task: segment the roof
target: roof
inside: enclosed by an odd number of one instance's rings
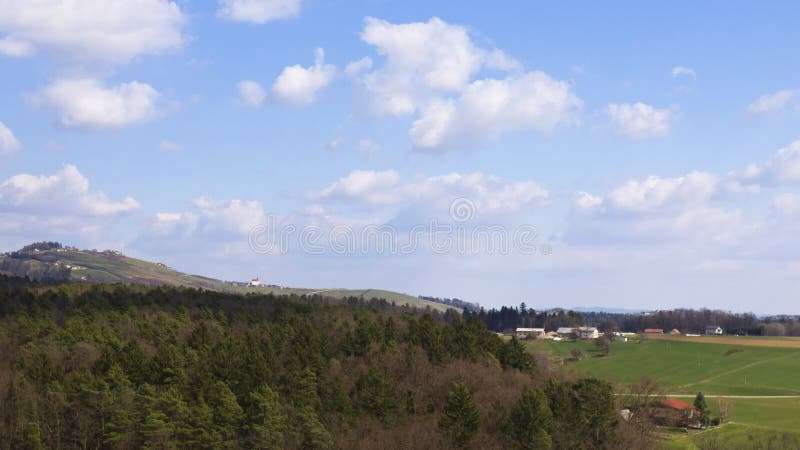
[[[695,409],[694,406],[679,399],[675,398],[666,398],[661,401],[662,405],[673,409],[680,410]]]
[[[522,328],[520,327],[515,329],[516,332],[544,332],[544,328]]]
[[[585,331],[592,332],[597,330],[597,328],[595,327],[581,326],[583,327],[578,327],[578,330],[581,331]]]
[[[649,328],[648,328],[643,331],[646,333],[663,333],[663,329]]]
[[[557,333],[572,333],[574,332],[574,328],[570,327],[560,327],[557,329]]]

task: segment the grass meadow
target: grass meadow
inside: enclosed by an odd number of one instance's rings
[[[704,393],[712,410],[716,410],[719,396],[727,398],[733,406],[728,423],[720,428],[692,434],[673,434],[665,446],[669,448],[761,448],[752,444],[780,440],[800,443],[800,349],[757,345],[761,342],[771,342],[775,339],[741,338],[728,344],[699,339],[687,340],[648,339],[640,343],[636,340],[613,343],[609,356],[602,355],[592,341],[557,341],[547,340],[525,341],[529,351],[546,355],[563,370],[593,375],[616,383],[621,387],[649,377],[658,382],[664,394],[679,397],[690,402],[699,390]],[[574,348],[582,351],[582,357],[576,361],[571,355]],[[794,448],[784,443],[781,448]]]

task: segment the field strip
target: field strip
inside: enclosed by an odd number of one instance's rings
[[[800,395],[728,395],[708,394],[704,394],[704,398],[717,398],[740,399],[800,399]],[[668,397],[678,397],[693,398],[697,396],[694,394],[659,394]],[[615,394],[615,396],[634,396],[638,394],[620,393]]]
[[[736,346],[751,346],[777,348],[787,348],[800,349],[800,338],[785,337],[783,338],[773,338],[749,337],[743,336],[739,337],[735,336],[695,336],[673,335],[648,335],[648,339],[679,342],[689,342],[713,344]]]

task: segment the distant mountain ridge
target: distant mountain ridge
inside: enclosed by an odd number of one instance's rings
[[[356,297],[365,299],[380,298],[398,305],[406,305],[421,308],[429,307],[444,313],[447,309],[461,310],[454,305],[395,292],[375,289],[317,289],[286,287],[274,285],[248,286],[246,282],[223,281],[203,276],[186,274],[173,269],[162,263],[145,261],[127,256],[116,250],[82,250],[55,242],[39,242],[28,245],[17,251],[0,254],[0,274],[29,278],[36,281],[51,282],[117,283],[132,284],[178,286],[244,294],[249,293],[266,293],[308,295],[316,294],[334,298]]]

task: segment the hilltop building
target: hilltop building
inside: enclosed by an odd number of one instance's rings
[[[252,286],[256,287],[261,286],[261,283],[258,277],[252,279],[251,280],[248,284],[248,286]]]

